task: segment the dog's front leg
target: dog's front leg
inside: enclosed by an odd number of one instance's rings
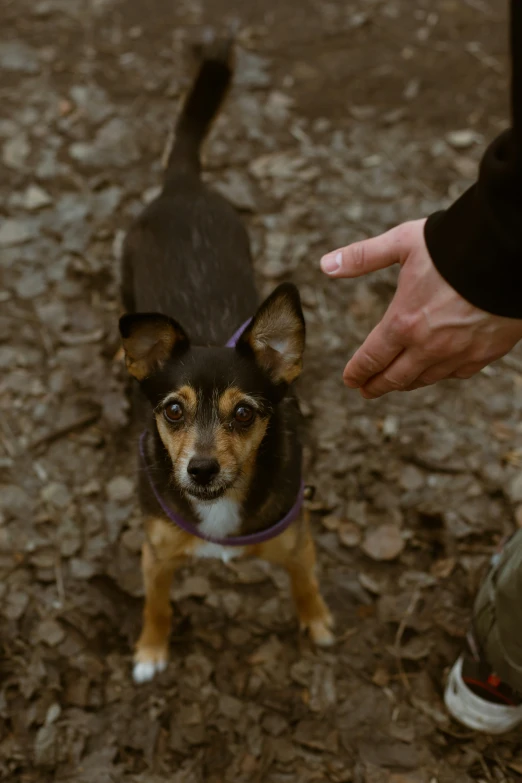
[[[170,599],[170,588],[174,572],[183,563],[183,557],[174,555],[165,544],[163,527],[167,524],[158,520],[149,527],[149,536],[142,549],[142,568],[145,592],[145,601],[142,632],[136,645],[133,674],[134,682],[141,683],[151,680],[155,674],[164,670],[168,660],[168,649],[172,615]]]
[[[307,517],[277,538],[260,546],[257,556],[284,567],[290,576],[292,594],[302,629],[308,631],[313,642],[321,647],[333,644],[335,638],[332,632],[333,618],[321,594],[316,574],[316,556],[315,545],[309,529]]]

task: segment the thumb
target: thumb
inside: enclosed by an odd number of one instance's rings
[[[343,248],[334,251],[322,257],[321,262],[322,271],[333,277],[344,278],[351,278],[361,276],[387,267],[404,260],[406,248],[404,226],[408,224],[402,224],[376,237],[354,243]]]

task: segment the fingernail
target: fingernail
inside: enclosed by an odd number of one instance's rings
[[[342,251],[337,252],[328,254],[324,256],[321,260],[321,267],[324,272],[331,274],[339,270],[341,266],[342,262]]]

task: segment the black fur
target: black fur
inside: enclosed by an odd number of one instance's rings
[[[272,382],[257,364],[254,356],[244,339],[235,351],[222,347],[238,327],[254,315],[258,306],[247,233],[236,212],[223,198],[206,187],[199,178],[199,149],[214,113],[219,107],[231,79],[228,61],[213,59],[204,61],[178,122],[175,142],[170,158],[164,187],[159,197],[148,206],[131,227],[124,244],[122,286],[123,303],[128,313],[160,313],[176,320],[187,334],[191,346],[140,383],[140,388],[149,403],[142,407],[151,436],[148,440],[148,456],[158,488],[171,505],[196,523],[189,503],[172,483],[170,460],[158,434],[152,411],[165,394],[185,381],[199,390],[203,400],[232,384],[260,399],[270,421],[266,435],[259,450],[254,479],[244,504],[242,533],[264,528],[276,522],[294,503],[299,486],[301,467],[301,448],[298,432],[299,413],[296,402],[289,396],[283,397],[286,389]],[[157,504],[142,476],[139,492],[145,514],[158,513]],[[302,313],[297,289],[287,284],[282,292],[300,320]],[[131,326],[140,315],[123,317],[120,326],[123,337],[128,337]]]

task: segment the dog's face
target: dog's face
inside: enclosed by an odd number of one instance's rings
[[[172,462],[172,479],[184,493],[198,500],[213,500],[227,493],[243,494],[253,475],[257,456],[274,411],[289,385],[301,372],[305,340],[305,327],[298,293],[294,286],[282,284],[261,306],[234,349],[193,347],[181,326],[166,316],[155,314],[135,314],[123,316],[120,325],[128,370],[138,381],[153,407],[157,430]]]

